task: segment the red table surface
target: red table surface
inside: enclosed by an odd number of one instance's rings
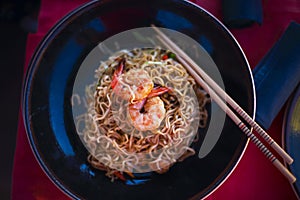
[[[211,200],[214,199],[270,199],[274,200],[288,199],[290,200],[297,199],[290,184],[259,150],[250,142],[239,164],[228,179],[213,193],[207,199]],[[255,24],[247,28],[230,30],[241,46],[245,53],[251,67],[254,68],[261,59],[281,36],[291,21],[295,21],[300,23],[300,1],[296,0],[262,0],[263,6],[263,21],[262,25]],[[20,115],[13,174],[12,199],[70,199],[66,195],[55,186],[42,170],[34,156],[27,139],[21,114]],[[39,23],[38,32],[34,34],[29,34],[27,42],[25,66],[24,70],[26,70],[30,59],[33,54],[36,47],[50,28],[60,19],[72,10],[87,2],[87,0],[42,0],[39,18]],[[221,0],[195,0],[194,2],[208,11],[222,21],[222,17]],[[274,121],[268,132],[274,140],[281,144],[281,137],[284,107]]]

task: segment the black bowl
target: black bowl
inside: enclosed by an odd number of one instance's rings
[[[300,85],[298,85],[293,94],[290,98],[288,103],[287,104],[284,117],[283,124],[282,135],[282,139],[284,147],[287,152],[294,160],[294,162],[290,165],[286,164],[287,168],[297,177],[300,177],[300,154],[299,150],[300,142],[300,128],[299,124],[300,120]],[[299,200],[300,197],[300,181],[298,178],[292,185],[293,188],[296,195]]]
[[[201,159],[195,156],[175,165],[165,174],[152,176],[150,181],[139,185],[127,185],[120,181],[112,182],[102,172],[92,168],[86,161],[88,153],[77,134],[73,119],[70,100],[75,78],[83,60],[98,43],[117,33],[134,28],[147,27],[153,23],[163,27],[181,32],[191,37],[204,47],[217,66],[222,76],[227,93],[251,115],[255,114],[255,95],[251,71],[244,54],[237,42],[227,29],[215,18],[202,8],[186,1],[172,0],[156,0],[149,2],[138,0],[107,0],[90,2],[73,11],[65,17],[53,28],[49,32],[40,44],[31,61],[25,80],[23,94],[23,111],[24,121],[28,137],[35,156],[48,177],[63,191],[72,198],[95,199],[93,198],[108,199],[173,199],[202,198],[208,195],[223,183],[234,169],[241,158],[249,140],[230,119],[226,118],[223,130],[219,139],[212,151],[205,157]]]

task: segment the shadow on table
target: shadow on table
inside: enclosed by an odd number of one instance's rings
[[[0,3],[0,25],[1,29],[0,36],[0,50],[1,54],[0,61],[0,70],[1,77],[0,82],[1,90],[1,100],[0,104],[1,116],[0,114],[1,127],[0,138],[1,136],[0,149],[1,166],[0,175],[0,199],[10,199],[12,176],[13,161],[16,139],[19,109],[21,94],[23,72],[26,44],[27,33],[36,31],[37,25],[36,21],[40,2],[39,0],[2,0]]]

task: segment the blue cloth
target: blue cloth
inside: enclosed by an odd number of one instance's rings
[[[240,28],[251,25],[252,24],[256,22],[257,23],[261,24],[263,19],[263,15],[262,6],[261,0],[222,0],[222,4],[223,20],[226,25],[231,28]]]
[[[292,22],[276,44],[269,51],[255,68],[253,71],[257,98],[257,104],[256,121],[267,130],[270,127],[271,123],[300,81],[300,25],[294,22]]]

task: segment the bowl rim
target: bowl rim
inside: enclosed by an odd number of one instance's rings
[[[288,100],[287,105],[284,111],[283,117],[283,121],[281,133],[281,138],[283,149],[285,149],[289,154],[288,145],[289,147],[288,137],[289,139],[288,135],[290,135],[292,133],[289,121],[290,122],[294,119],[293,115],[296,109],[295,110],[296,105],[300,99],[300,84],[298,84],[298,85]],[[297,186],[295,181],[294,183],[290,183],[295,195],[296,195],[297,199],[300,199],[300,188],[298,187]],[[284,162],[284,164],[292,173],[293,171],[290,165],[286,162]]]

